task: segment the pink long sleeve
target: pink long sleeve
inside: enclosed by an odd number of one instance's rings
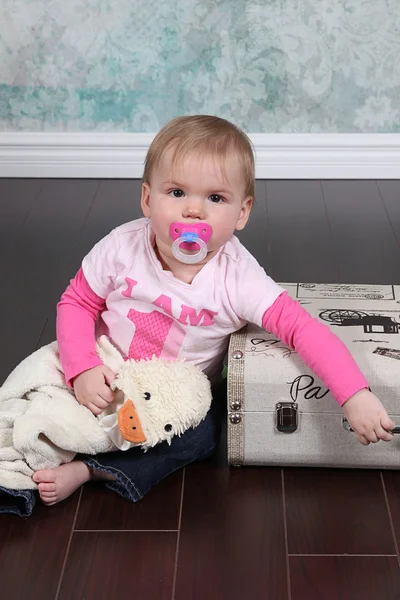
[[[340,406],[355,393],[364,388],[368,388],[368,383],[355,362],[345,344],[324,325],[314,318],[297,302],[291,298],[284,291],[264,314],[262,322],[264,328],[297,352],[310,369],[321,379],[330,391]]]
[[[95,350],[95,325],[98,315],[105,308],[105,300],[94,293],[87,282],[81,268],[75,277],[70,283],[57,306],[57,338],[61,363],[69,386],[73,378],[84,371],[102,364]]]

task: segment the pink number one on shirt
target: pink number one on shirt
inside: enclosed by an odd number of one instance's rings
[[[146,313],[130,309],[127,316],[135,324],[135,333],[130,345],[128,357],[137,360],[146,358],[150,358],[154,355],[158,358],[163,358],[172,360],[177,358],[185,336],[186,334],[185,329],[172,318],[156,310]],[[163,351],[166,343],[168,337],[168,351]]]

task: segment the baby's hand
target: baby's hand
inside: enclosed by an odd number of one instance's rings
[[[393,440],[393,435],[389,432],[395,428],[395,423],[390,419],[385,409],[377,397],[368,390],[364,388],[352,396],[343,404],[344,413],[358,440],[364,445],[369,445],[370,442],[375,443],[380,440],[389,441]]]
[[[115,378],[113,371],[104,365],[100,365],[83,372],[73,379],[73,385],[76,398],[81,405],[85,406],[95,415],[99,415],[114,399],[114,394],[109,386]]]

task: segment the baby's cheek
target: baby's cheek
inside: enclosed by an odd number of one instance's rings
[[[235,223],[231,220],[223,222],[219,225],[216,237],[221,245],[227,242],[232,236],[234,234],[236,222]]]
[[[225,210],[227,211],[221,211],[221,214],[216,217],[214,221],[213,228],[213,234],[224,237],[232,235],[232,232],[235,228],[237,221],[232,215],[231,211]]]

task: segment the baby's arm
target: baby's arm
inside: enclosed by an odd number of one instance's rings
[[[284,291],[264,314],[262,322],[263,327],[296,351],[315,374],[317,374],[331,392],[339,405],[343,407],[345,414],[359,441],[366,445],[372,442],[376,442],[380,439],[388,441],[394,436],[389,432],[395,425],[378,399],[369,391],[367,382],[347,348],[338,337],[331,332],[329,328],[310,316],[299,303],[292,299]]]
[[[115,376],[111,370],[103,364],[96,352],[95,345],[95,325],[98,314],[105,308],[105,300],[96,295],[90,287],[81,268],[62,296],[57,306],[57,335],[60,357],[67,383],[73,386],[78,402],[87,407],[95,414],[100,414],[113,399],[113,394],[109,386]]]

